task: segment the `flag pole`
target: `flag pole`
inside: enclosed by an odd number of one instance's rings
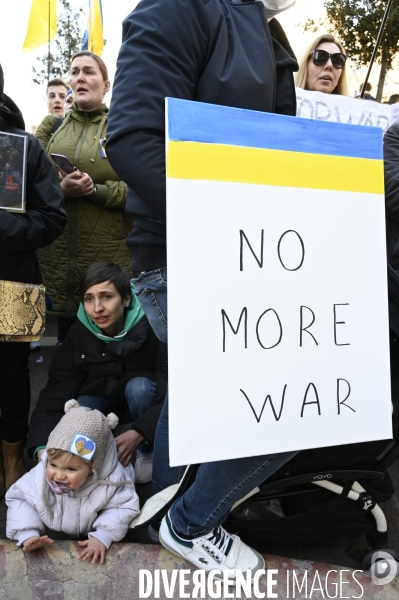
[[[89,22],[88,29],[88,50],[92,52],[93,52],[93,16],[92,11],[93,9],[92,4],[92,0],[89,0],[89,15],[88,24]]]
[[[379,47],[384,30],[386,22],[392,2],[392,0],[388,0],[387,6],[384,14],[378,34],[375,47],[374,48],[367,74],[361,91],[360,98],[363,99],[366,88],[372,67]]]
[[[48,83],[50,80],[50,37],[51,33],[50,32],[51,4],[51,0],[48,0]]]

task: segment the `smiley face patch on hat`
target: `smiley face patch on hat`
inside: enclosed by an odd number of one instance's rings
[[[73,439],[69,448],[69,452],[78,456],[84,459],[84,460],[91,461],[95,453],[96,449],[96,443],[90,438],[80,433],[76,433]]]

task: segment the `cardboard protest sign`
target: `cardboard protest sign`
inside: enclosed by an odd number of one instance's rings
[[[375,101],[358,99],[345,96],[304,90],[300,88],[296,88],[297,104],[297,116],[303,118],[343,123],[349,123],[358,125],[379,127],[385,132],[391,124],[399,118],[399,104],[389,105],[381,104]]]
[[[389,365],[385,233],[381,129],[308,120],[173,99],[167,99],[167,178],[169,409],[170,456],[171,466],[387,438],[392,437]]]

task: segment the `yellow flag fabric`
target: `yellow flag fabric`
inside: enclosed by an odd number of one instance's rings
[[[32,0],[32,4],[26,37],[23,46],[23,50],[26,52],[34,49],[44,44],[48,43],[48,41],[55,37],[56,33],[57,20],[56,13],[56,6],[57,0]]]
[[[89,26],[88,45],[88,49],[96,55],[101,56],[103,51],[104,44],[103,33],[102,8],[101,4],[101,0],[90,0]]]

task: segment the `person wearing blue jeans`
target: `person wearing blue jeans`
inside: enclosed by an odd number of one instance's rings
[[[283,30],[274,17],[294,4],[294,0],[142,0],[123,23],[123,39],[118,58],[107,130],[107,152],[110,163],[128,187],[126,209],[134,218],[133,229],[126,242],[131,252],[134,290],[158,339],[167,342],[167,287],[165,141],[165,96],[265,112],[296,116],[296,102],[293,72],[299,68]],[[160,526],[160,542],[176,554],[190,560],[197,568],[242,571],[262,568],[264,560],[236,536],[230,536],[221,525],[234,503],[267,478],[295,454],[290,452],[277,455],[269,455],[203,464],[199,468],[194,483],[173,505]],[[182,469],[170,469],[168,457],[168,406],[165,400],[156,432],[154,451],[154,485],[159,490],[178,480]],[[190,294],[199,290],[188,290],[180,310],[190,310]],[[134,81],[135,88],[132,94],[128,81]]]
[[[216,553],[217,558],[211,560],[208,555],[210,568],[222,569],[225,563],[225,568],[238,569],[251,568],[253,573],[264,566],[264,562],[261,556],[241,542],[237,536],[231,536],[221,526],[234,504],[263,482],[295,455],[296,451],[267,455],[219,461],[201,464],[198,469],[194,483],[190,487],[181,497],[176,500],[160,525],[160,541],[171,551],[187,558],[200,568],[204,568],[202,551],[204,544],[207,553]],[[154,331],[160,340],[167,342],[167,268],[162,268],[140,274],[132,280],[135,293]],[[180,481],[185,470],[185,466],[170,468],[169,463],[168,413],[168,398],[166,397],[158,423],[155,436],[153,474],[153,485],[156,492]],[[225,557],[223,552],[230,548],[229,554]]]

